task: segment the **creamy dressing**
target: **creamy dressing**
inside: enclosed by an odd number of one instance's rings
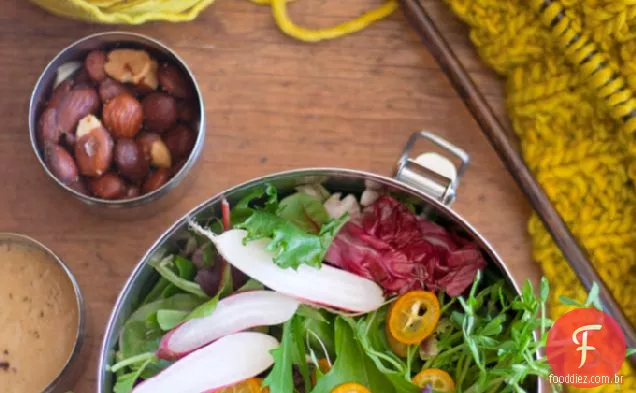
[[[57,377],[72,353],[78,329],[78,310],[73,285],[62,268],[43,251],[11,242],[0,242],[0,393],[40,393]]]

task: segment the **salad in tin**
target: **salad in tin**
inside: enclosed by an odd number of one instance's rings
[[[320,185],[301,186],[292,195],[281,196],[271,184],[255,190],[232,206],[224,200],[221,217],[201,222],[190,222],[190,231],[174,254],[157,256],[150,262],[160,277],[121,328],[115,360],[109,367],[115,378],[114,393],[411,393],[454,392],[477,393],[530,391],[536,384],[536,377],[547,377],[550,367],[535,355],[544,343],[551,322],[546,318],[547,281],[542,280],[537,296],[528,282],[519,296],[494,264],[488,264],[479,247],[460,233],[441,226],[408,199],[372,187],[359,194],[332,193]]]

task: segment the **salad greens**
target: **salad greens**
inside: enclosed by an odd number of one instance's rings
[[[241,201],[233,211],[232,220],[235,228],[245,229],[248,233],[245,242],[263,238],[272,238],[267,250],[275,252],[274,263],[284,268],[298,268],[302,263],[319,268],[327,251],[337,233],[348,220],[348,215],[335,219],[330,219],[326,210],[319,199],[303,193],[297,193],[282,199],[279,203],[276,190],[269,186],[261,190],[251,193]],[[263,207],[250,207],[250,202],[264,197],[268,198]]]
[[[346,383],[358,383],[372,393],[417,393],[434,391],[430,385],[416,386],[412,378],[422,370],[439,369],[451,375],[457,393],[526,392],[532,385],[534,377],[547,377],[551,370],[545,360],[536,357],[544,347],[552,321],[546,317],[546,304],[550,290],[547,280],[542,278],[537,295],[528,281],[518,296],[498,270],[487,268],[479,271],[468,289],[455,296],[437,290],[441,317],[432,334],[419,344],[405,345],[404,353],[397,353],[390,340],[387,320],[392,308],[391,301],[366,315],[351,316],[333,309],[309,304],[301,304],[289,320],[276,326],[253,328],[276,337],[281,344],[271,352],[274,364],[261,375],[272,393],[332,393],[336,387]],[[153,259],[150,263],[160,277],[125,323],[120,333],[115,364],[109,367],[116,377],[114,393],[130,393],[137,381],[155,376],[174,362],[160,359],[159,348],[162,337],[185,322],[214,315],[220,300],[240,292],[265,290],[263,284],[253,278],[245,279],[238,286],[233,278],[239,272],[220,257],[209,239],[193,234],[188,240],[188,252]],[[269,185],[251,192],[234,206],[225,221],[248,232],[243,242],[264,238],[271,239],[266,249],[274,253],[273,262],[281,268],[296,269],[303,264],[319,268],[342,227],[349,222],[349,216],[331,218],[322,203],[330,196],[324,188],[306,187],[281,199],[274,187]],[[474,251],[463,240],[432,223],[420,222],[417,230],[447,246],[469,261]],[[338,246],[342,257],[350,254],[362,261],[369,249],[359,243],[355,250],[346,250],[348,239],[340,239]],[[564,298],[561,302],[581,307],[599,306],[598,288],[594,287],[583,304]],[[215,276],[214,290],[203,289],[197,277],[204,271]],[[417,208],[409,205],[401,214],[405,223],[418,223],[421,217],[414,218]],[[391,237],[394,250],[402,250],[407,243],[381,229],[378,239]],[[390,215],[383,215],[378,224],[391,226]],[[220,219],[213,222],[215,234],[223,232]],[[445,255],[439,248],[430,248],[436,256]],[[384,208],[395,202],[384,199]],[[395,233],[407,233],[400,227]],[[345,262],[340,267],[347,270]]]

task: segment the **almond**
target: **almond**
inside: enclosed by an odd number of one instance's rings
[[[58,144],[60,137],[60,133],[57,118],[57,109],[52,107],[45,110],[40,117],[38,127],[38,142],[40,146],[44,146],[48,144]]]
[[[75,156],[81,174],[90,177],[96,177],[100,176],[106,172],[112,163],[113,151],[113,141],[110,135],[104,128],[100,120],[90,114],[80,121],[76,131]]]
[[[127,83],[138,84],[145,78],[150,71],[151,67],[151,58],[145,50],[129,49],[115,49],[108,53],[104,68],[107,75],[116,80],[123,83]]]
[[[113,134],[116,138],[132,138],[138,133],[142,126],[144,115],[142,106],[137,99],[128,93],[124,93],[117,96],[104,105],[103,112],[103,120],[105,125]]]
[[[65,80],[58,85],[53,91],[47,103],[46,108],[58,108],[60,104],[66,97],[71,91],[73,87],[73,82],[70,80]]]
[[[177,110],[175,98],[165,93],[156,92],[148,95],[143,99],[142,103],[144,115],[144,124],[147,129],[151,131],[160,133],[174,126],[177,120]]]
[[[167,183],[170,177],[170,170],[163,168],[159,168],[150,175],[143,184],[142,189],[143,194],[152,192],[158,189],[162,186]]]
[[[130,93],[129,88],[117,81],[106,76],[100,84],[98,89],[100,98],[101,98],[102,102],[106,103],[117,96],[124,93]]]
[[[112,173],[107,173],[102,176],[90,180],[90,188],[93,195],[98,198],[110,200],[122,198],[126,193],[127,187],[124,181],[118,176]]]
[[[78,180],[78,171],[75,163],[71,155],[63,148],[57,145],[49,145],[45,147],[44,156],[45,162],[52,174],[64,184],[70,184]]]
[[[145,156],[143,151],[132,139],[119,139],[116,143],[114,153],[114,160],[120,174],[124,177],[133,182],[137,182],[143,180],[147,175],[149,171],[149,162]]]
[[[58,123],[61,133],[68,133],[73,131],[77,126],[79,120],[90,114],[95,114],[99,110],[100,104],[99,98],[95,90],[91,88],[76,88],[67,94],[58,106]]]
[[[85,60],[84,65],[88,75],[93,81],[98,83],[102,81],[106,76],[105,72],[104,67],[106,60],[106,56],[104,52],[100,50],[92,50],[87,56]]]
[[[187,125],[180,124],[162,135],[163,140],[169,150],[174,161],[179,161],[188,157],[196,142],[196,135]]]
[[[135,139],[147,159],[153,166],[161,168],[170,168],[172,165],[172,160],[170,152],[167,147],[158,134],[150,133],[142,133]]]
[[[192,90],[189,81],[185,78],[183,74],[176,66],[167,63],[163,63],[159,68],[158,75],[159,83],[162,89],[171,95],[175,97],[183,99],[188,98],[192,95]]]

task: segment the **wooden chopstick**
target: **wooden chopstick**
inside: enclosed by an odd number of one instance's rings
[[[514,179],[524,193],[583,285],[589,291],[595,281],[599,287],[599,296],[605,311],[617,321],[624,330],[627,348],[636,348],[636,332],[607,287],[594,268],[540,185],[538,183],[511,142],[505,129],[496,117],[492,109],[486,101],[441,34],[419,0],[400,0],[405,14],[458,93]],[[630,357],[631,364],[636,365],[636,354]]]

